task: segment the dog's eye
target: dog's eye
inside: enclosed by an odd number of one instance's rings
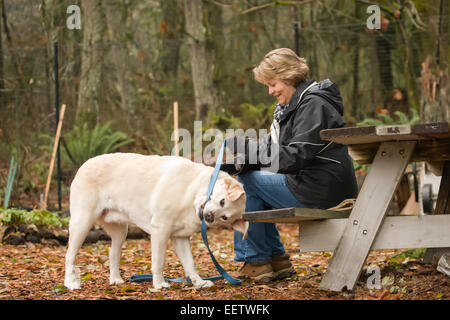
[[[222,216],[221,219],[225,221],[229,219],[225,216]]]
[[[220,206],[223,207],[224,207],[225,203],[225,199],[222,199],[220,202]]]

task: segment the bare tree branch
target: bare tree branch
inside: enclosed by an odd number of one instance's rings
[[[261,5],[256,6],[242,11],[242,14],[246,14],[254,11],[270,7],[276,5],[301,5],[309,3],[315,0],[292,1],[275,0],[271,2]]]
[[[235,5],[236,0],[232,0],[232,2],[230,3],[222,3],[218,1],[214,0],[208,0],[209,2],[219,6],[227,7],[231,7],[231,6]]]
[[[242,10],[242,14],[246,14],[257,10],[262,9],[275,5],[275,2],[270,2],[272,3],[269,3],[257,6],[247,9],[243,11]]]

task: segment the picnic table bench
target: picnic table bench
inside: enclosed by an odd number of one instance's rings
[[[352,290],[372,249],[431,248],[426,251],[439,250],[439,254],[450,248],[450,134],[448,122],[411,125],[400,125],[353,127],[321,130],[321,139],[348,145],[350,154],[354,160],[362,164],[372,163],[371,167],[351,210],[338,211],[307,208],[289,208],[250,212],[244,213],[244,219],[251,222],[294,223],[299,224],[300,252],[321,251],[334,251],[319,287],[333,291]],[[442,176],[434,215],[403,216],[386,216],[390,202],[409,162],[422,161],[432,162]]]

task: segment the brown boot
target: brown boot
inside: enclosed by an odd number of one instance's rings
[[[289,260],[289,254],[283,254],[285,255],[277,256],[272,256],[272,260],[270,264],[271,264],[274,274],[274,279],[280,280],[289,277],[294,274],[296,273],[296,272],[291,263]]]
[[[271,263],[267,262],[245,262],[243,266],[238,273],[233,276],[240,278],[248,278],[258,282],[268,282],[272,280],[274,274],[271,265]]]

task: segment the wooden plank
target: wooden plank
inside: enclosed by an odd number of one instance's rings
[[[422,216],[388,216],[386,217],[370,250],[389,249],[424,248],[439,248],[445,246],[450,246],[450,234],[449,230],[450,220],[450,215],[426,215]],[[347,223],[348,219],[335,219],[323,221],[306,221],[299,223],[300,247],[300,252],[329,251],[334,251],[344,230]]]
[[[176,100],[173,104],[173,115],[174,131],[173,129],[174,137],[174,154],[175,156],[179,156],[179,147],[178,145],[179,139],[178,124],[179,126],[178,115],[178,103]]]
[[[412,126],[412,134],[420,135],[424,135],[428,137],[441,138],[449,137],[450,129],[449,123],[445,122],[438,122],[436,123],[428,123],[416,124]]]
[[[247,212],[243,214],[243,219],[250,222],[260,222],[283,223],[297,223],[301,221],[321,220],[326,219],[339,219],[346,218],[350,215],[350,210],[342,211],[333,211],[321,209],[305,208],[285,208],[283,209],[278,209],[259,211]]]
[[[446,161],[443,170],[443,174],[441,180],[434,214],[450,214],[450,161]]]
[[[423,161],[429,161],[431,158],[435,161],[445,161],[450,160],[450,137],[449,139],[429,140],[420,140],[417,144],[410,161],[420,162]],[[379,143],[369,143],[367,144],[354,144],[348,146],[349,153],[353,160],[354,160],[360,164],[368,164],[372,163],[379,145]]]
[[[444,165],[443,170],[442,176],[438,193],[438,197],[436,202],[436,206],[434,211],[434,215],[450,215],[450,161],[446,161]],[[450,253],[450,244],[448,247],[434,248],[430,248],[426,250],[423,260],[426,263],[438,264],[437,263],[442,255],[442,254],[446,253]]]
[[[359,276],[368,254],[384,218],[389,204],[392,199],[398,184],[415,146],[415,140],[405,142],[385,142],[381,143],[373,164],[367,176],[339,241],[338,245],[319,287],[339,292],[345,288],[352,290]]]
[[[47,202],[50,186],[53,170],[55,159],[57,152],[59,144],[62,125],[64,117],[66,106],[65,104],[62,104],[58,122],[56,134],[54,142],[52,155],[46,185],[45,189],[44,198],[42,203],[40,203],[40,208],[42,209],[46,209],[47,207]]]
[[[422,260],[425,263],[436,265],[438,264],[439,260],[443,254],[450,253],[450,249],[447,243],[447,247],[441,247],[437,248],[429,247],[425,252],[424,256]]]
[[[352,127],[333,129],[326,129],[321,131],[320,134],[322,140],[332,141],[343,144],[362,144],[395,140],[398,141],[412,140],[441,139],[450,138],[449,125],[446,121],[441,123],[436,123],[409,125],[372,126]]]

